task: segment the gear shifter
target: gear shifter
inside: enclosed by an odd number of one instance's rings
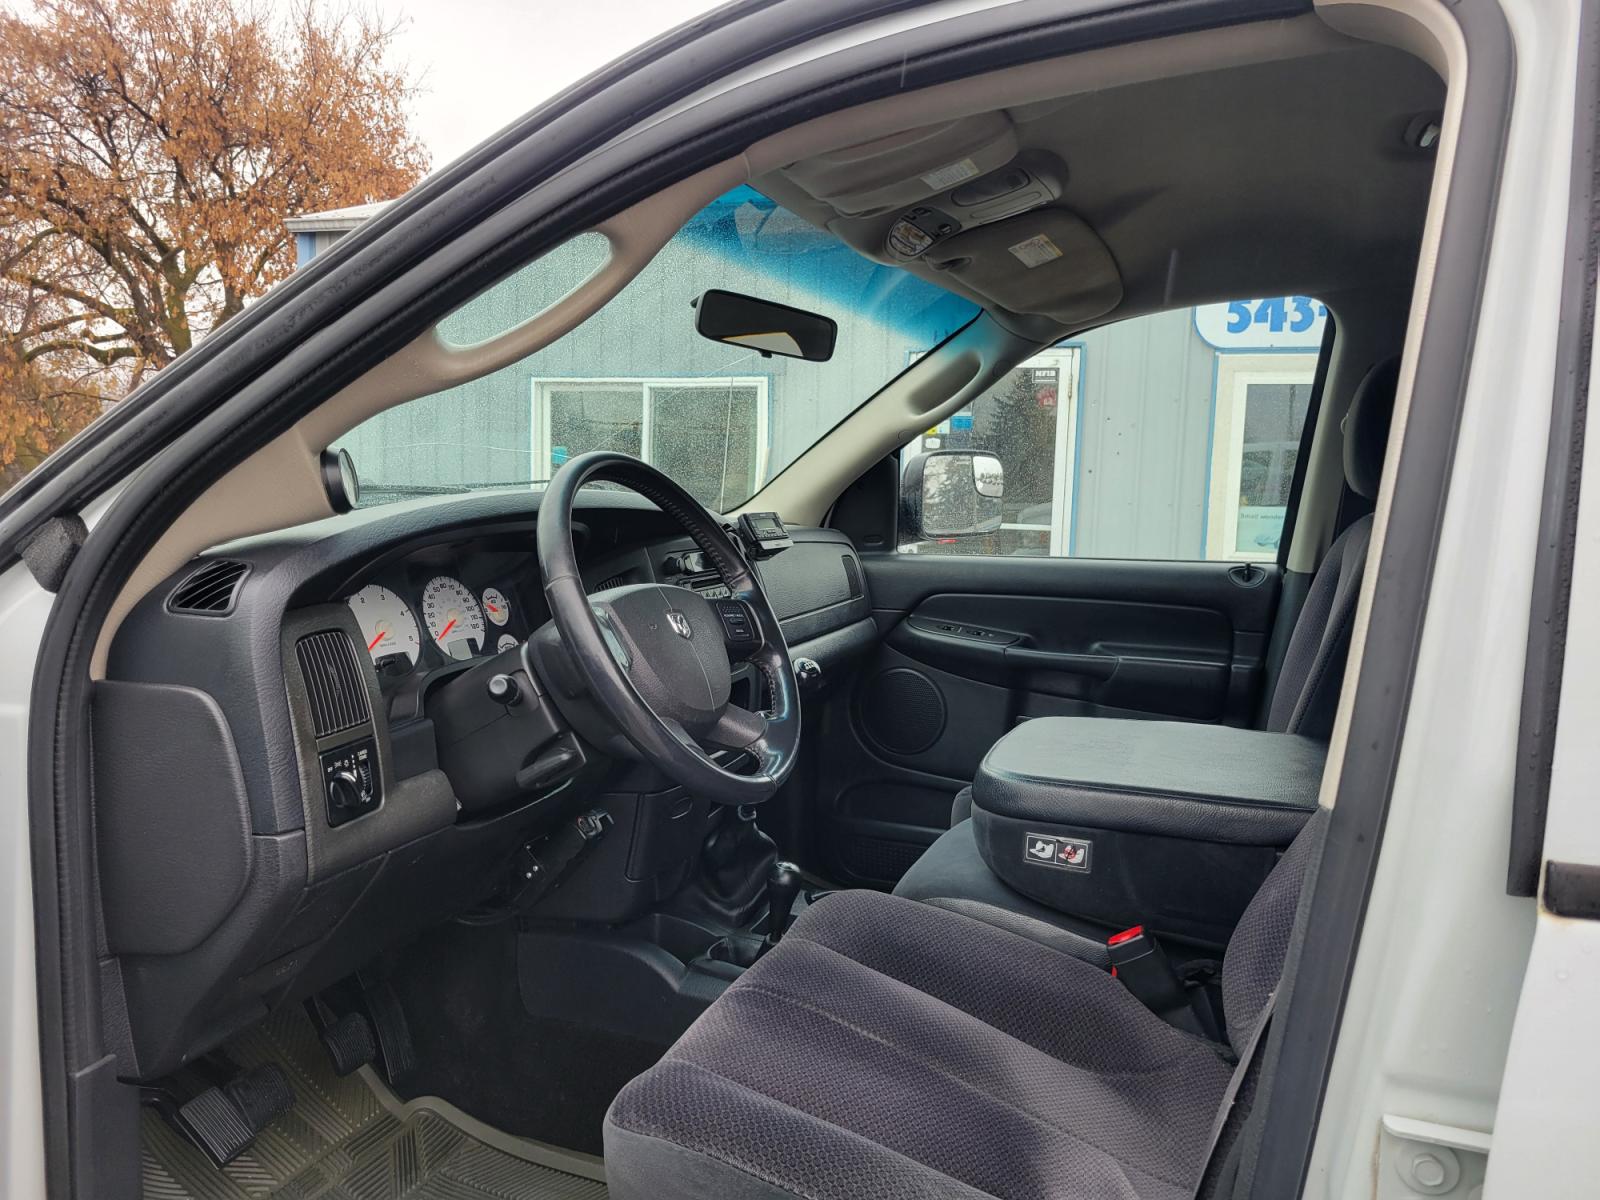
[[[803,881],[803,873],[795,864],[780,860],[773,864],[768,874],[766,891],[768,907],[768,930],[765,940],[765,946],[770,947],[778,943],[787,927],[795,901]]]

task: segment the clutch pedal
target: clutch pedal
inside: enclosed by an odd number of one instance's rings
[[[285,1072],[275,1064],[266,1064],[223,1084],[210,1088],[179,1106],[171,1113],[179,1129],[220,1169],[244,1152],[267,1127],[293,1107],[296,1098]]]

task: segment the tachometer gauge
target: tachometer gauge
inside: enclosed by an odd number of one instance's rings
[[[416,663],[420,650],[420,632],[415,616],[400,597],[383,586],[369,585],[347,598],[346,602],[355,616],[373,662],[377,663],[392,656],[401,655],[411,664]]]
[[[482,595],[483,607],[489,620],[496,626],[505,626],[509,618],[509,603],[501,591],[493,587],[484,588]]]
[[[479,652],[485,642],[485,626],[484,617],[475,597],[461,582],[448,576],[438,576],[429,581],[424,589],[422,606],[424,622],[431,637],[447,656],[458,659],[468,658]]]

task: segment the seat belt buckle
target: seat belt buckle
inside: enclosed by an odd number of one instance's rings
[[[1135,925],[1111,936],[1106,943],[1112,976],[1120,980],[1136,998],[1156,1014],[1166,1014],[1189,1006],[1188,993],[1167,956],[1153,936],[1147,933],[1142,925]]]

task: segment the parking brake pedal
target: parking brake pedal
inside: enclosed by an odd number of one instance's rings
[[[289,1111],[296,1099],[286,1074],[276,1065],[267,1063],[223,1085],[211,1088],[178,1107],[175,1117],[181,1129],[219,1168],[233,1161],[275,1120]]]

